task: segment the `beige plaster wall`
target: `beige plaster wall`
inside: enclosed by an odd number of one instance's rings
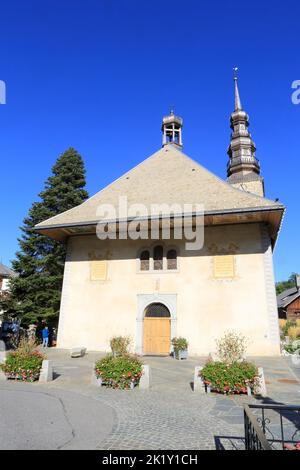
[[[82,345],[91,350],[109,350],[109,338],[114,335],[131,335],[133,342],[133,351],[136,345],[138,306],[137,294],[177,294],[177,311],[176,334],[187,338],[189,342],[189,354],[194,355],[206,355],[215,349],[215,339],[221,336],[226,330],[233,329],[241,332],[249,338],[249,355],[279,355],[279,343],[278,330],[274,329],[274,317],[278,311],[268,304],[275,295],[274,285],[268,285],[266,277],[266,261],[272,268],[272,258],[262,243],[261,227],[257,224],[238,225],[205,228],[205,245],[200,252],[186,251],[184,241],[165,242],[165,246],[176,245],[179,251],[177,272],[138,272],[137,252],[143,247],[152,246],[154,242],[145,240],[111,240],[101,241],[93,236],[77,236],[69,239],[68,254],[66,263],[58,337],[58,347],[69,348]],[[213,273],[213,249],[222,252],[234,251],[235,277],[232,279],[215,279]],[[90,281],[90,253],[107,260],[107,281]],[[273,330],[269,324],[273,317]]]

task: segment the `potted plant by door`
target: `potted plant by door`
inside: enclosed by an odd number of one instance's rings
[[[173,351],[173,357],[179,360],[188,358],[188,342],[185,338],[181,337],[176,337],[172,339]]]

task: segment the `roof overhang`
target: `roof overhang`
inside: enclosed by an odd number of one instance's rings
[[[272,207],[265,207],[238,209],[234,209],[218,211],[204,211],[204,226],[228,225],[254,223],[263,223],[267,224],[273,247],[274,246],[281,226],[283,217],[285,210],[284,206],[280,205]],[[196,224],[196,217],[203,214],[191,213],[193,214],[179,214],[165,217],[162,215],[156,217],[136,217],[125,219],[119,219],[100,221],[90,221],[64,224],[36,226],[35,231],[39,233],[61,242],[65,242],[68,237],[82,235],[92,235],[96,233],[97,224],[104,224],[111,223],[116,224],[117,233],[121,227],[133,220],[142,224],[140,225],[148,226],[151,221],[158,221],[159,227],[163,226],[164,220],[170,219],[171,229],[182,222],[182,217],[188,218],[193,220],[193,224]]]

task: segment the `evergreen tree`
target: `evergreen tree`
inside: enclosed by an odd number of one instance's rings
[[[296,276],[299,274],[295,273],[292,273],[287,281],[281,281],[276,283],[276,291],[277,295],[284,291],[285,290],[296,286]]]
[[[43,319],[54,323],[58,318],[66,250],[65,245],[38,233],[33,229],[35,225],[47,219],[74,207],[80,204],[87,199],[88,195],[84,188],[85,184],[85,172],[83,160],[74,148],[68,148],[57,160],[52,169],[52,174],[45,183],[45,189],[39,194],[40,202],[34,202],[23,222],[21,229],[23,233],[19,241],[20,250],[16,254],[16,258],[12,263],[12,267],[19,276],[11,280],[11,295],[6,299],[2,300],[1,305],[6,315],[16,315],[26,324]]]

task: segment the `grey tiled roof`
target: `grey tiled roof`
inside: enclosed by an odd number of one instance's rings
[[[17,274],[12,270],[6,266],[1,263],[0,264],[0,276],[5,277],[16,277]]]
[[[284,308],[300,296],[300,290],[298,290],[296,286],[285,290],[277,296],[277,302],[278,308]]]
[[[36,226],[37,228],[52,227],[65,225],[74,225],[82,223],[98,223],[97,208],[102,204],[110,204],[117,208],[119,204],[119,196],[126,196],[128,205],[143,204],[146,208],[148,216],[152,204],[194,204],[203,204],[205,213],[223,213],[247,210],[268,210],[283,208],[282,204],[248,192],[234,188],[228,183],[218,177],[193,160],[178,149],[170,144],[165,146],[141,163],[80,205],[67,211],[42,222]]]

